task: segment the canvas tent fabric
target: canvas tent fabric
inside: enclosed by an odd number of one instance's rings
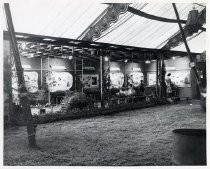
[[[18,32],[57,37],[75,39],[81,39],[83,32],[108,8],[108,4],[92,3],[69,0],[64,0],[60,1],[56,0],[43,0],[45,1],[37,0],[36,1],[30,0],[19,0],[21,1],[10,0],[10,5],[15,31]],[[122,45],[139,47],[154,48],[160,49],[170,37],[179,30],[178,23],[169,23],[157,21],[138,16],[127,11],[127,12],[119,16],[119,20],[111,25],[108,29],[103,32],[101,37],[93,39],[95,40],[93,41]],[[133,4],[129,4],[129,6],[147,13],[153,15],[172,19],[176,19],[172,4],[168,3],[135,3]],[[194,6],[199,12],[205,8],[204,7],[187,3],[181,3],[183,4],[176,3],[181,19],[186,20],[189,12]],[[192,52],[203,52],[205,44],[205,31],[197,37],[192,42]],[[177,48],[182,51],[185,51],[185,48]],[[4,23],[4,31],[6,27]]]

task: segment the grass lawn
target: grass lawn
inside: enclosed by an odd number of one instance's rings
[[[151,165],[174,165],[171,159],[172,155],[172,130],[178,128],[206,128],[206,116],[201,109],[198,101],[193,101],[191,106],[189,103],[182,103],[174,105],[165,105],[119,113],[112,115],[92,117],[93,118],[80,119],[68,121],[63,121],[52,123],[38,125],[36,138],[39,149],[30,149],[27,142],[26,127],[19,127],[5,129],[4,134],[4,165],[57,165],[55,166],[64,165],[84,166],[89,165],[93,166],[100,165],[110,166]]]

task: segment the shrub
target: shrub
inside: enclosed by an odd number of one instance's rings
[[[87,98],[85,94],[78,92],[74,93],[66,94],[66,95],[63,100],[61,104],[63,105],[62,107],[62,111],[64,111],[64,112],[68,110],[70,110],[74,108],[76,108],[83,109],[83,108],[91,105],[91,100]]]

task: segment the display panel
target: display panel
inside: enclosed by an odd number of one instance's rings
[[[171,73],[171,79],[172,83],[173,83],[179,87],[191,87],[190,78],[190,70],[188,71],[173,71],[169,72]],[[168,71],[166,74],[166,76],[168,72],[169,73]]]
[[[24,72],[24,74],[25,86],[28,92],[31,93],[36,93],[38,90],[38,73],[34,71],[30,72]],[[17,103],[17,104],[19,103],[19,99],[18,94],[19,94],[18,89],[18,80],[17,75],[15,71],[12,71],[12,88],[13,102]]]
[[[50,92],[63,91],[69,90],[72,86],[73,82],[73,76],[68,72],[57,72],[54,71],[47,73],[46,77],[46,81],[47,83],[48,89]]]
[[[191,87],[190,70],[184,70],[182,71],[174,71],[166,72],[166,74],[165,78],[166,78],[168,73],[171,73],[171,76],[170,76],[172,83],[179,87]],[[156,74],[154,73],[148,73],[148,81],[147,81],[149,86],[157,84],[156,83]]]
[[[110,74],[111,88],[121,88],[123,86],[124,82],[124,77],[123,73],[119,72],[111,72]]]
[[[132,72],[128,74],[127,73],[128,79],[128,85],[130,85],[130,84],[134,86],[135,87],[139,86],[141,82],[141,80],[144,80],[144,77],[142,72]]]
[[[28,91],[28,92],[32,93],[36,93],[38,90],[38,73],[36,72],[24,72],[25,85]]]
[[[156,74],[154,73],[148,73],[147,79],[147,83],[149,86],[156,85]]]

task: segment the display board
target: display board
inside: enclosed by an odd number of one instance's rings
[[[97,74],[84,74],[83,76],[83,80],[84,88],[98,88],[99,86],[99,75]]]
[[[156,73],[148,73],[147,76],[147,82],[148,86],[151,86],[156,85]]]
[[[20,102],[18,95],[18,80],[17,75],[15,71],[12,71],[12,101],[17,104],[19,104],[19,100]]]
[[[38,90],[38,73],[34,71],[30,71],[32,72],[24,72],[24,74],[25,86],[28,92],[31,93],[36,93]],[[17,75],[15,71],[12,71],[12,88],[13,102],[17,103],[17,104],[19,103],[19,99],[18,94],[19,94],[18,89],[18,80]]]
[[[121,88],[123,86],[124,82],[124,74],[121,72],[111,72],[110,75],[110,79],[111,85],[110,83],[111,88]]]
[[[73,82],[73,76],[68,72],[58,72],[52,71],[48,73],[47,73],[46,77],[46,81],[48,88],[48,89],[50,92],[63,91],[69,90],[72,86]]]
[[[171,73],[171,78],[172,84],[173,82],[176,86],[181,87],[191,87],[191,85],[190,80],[191,82],[190,75],[190,70],[181,70],[183,71],[179,70],[181,71],[174,71],[166,72],[166,77],[168,73]],[[153,73],[148,73],[148,81],[147,81],[149,86],[157,84],[156,83],[156,73],[151,72]]]
[[[190,70],[185,70],[187,71],[175,71],[171,72],[173,71],[170,72],[171,74],[171,79],[172,83],[173,83],[179,87],[191,87],[190,78]],[[167,75],[169,72],[167,72],[166,74]]]
[[[136,87],[140,85],[141,80],[144,80],[144,77],[142,72],[132,72],[128,74],[127,73],[128,81],[128,85],[132,84],[135,88]]]
[[[24,72],[25,85],[28,91],[28,92],[32,93],[36,93],[38,90],[38,73],[34,71],[32,72]]]

